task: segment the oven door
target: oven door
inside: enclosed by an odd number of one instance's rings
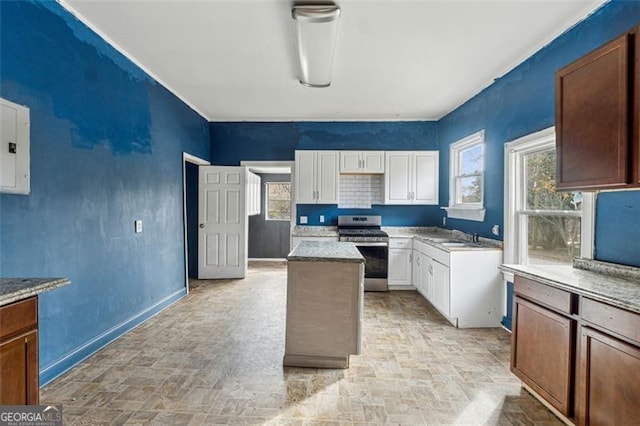
[[[364,286],[365,291],[388,291],[388,286],[387,278],[388,276],[388,243],[384,242],[355,242],[356,247],[365,259],[365,275]]]

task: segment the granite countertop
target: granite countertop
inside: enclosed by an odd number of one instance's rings
[[[316,226],[298,225],[293,228],[292,233],[292,237],[338,237],[338,231],[336,226]]]
[[[386,232],[390,238],[414,238],[447,251],[502,249],[502,243],[501,241],[484,238],[480,238],[479,244],[457,247],[444,246],[432,240],[445,238],[470,241],[470,236],[462,232],[455,230],[451,230],[435,227],[415,227],[393,226],[384,226],[380,228]],[[336,226],[316,226],[298,225],[293,228],[292,233],[292,237],[338,237],[338,231]]]
[[[615,306],[635,312],[640,314],[640,279],[629,276],[623,276],[591,270],[580,269],[569,265],[501,265],[500,270],[512,273],[547,284],[551,286],[579,294]]]
[[[390,238],[410,238],[423,235],[427,235],[435,237],[446,238],[451,236],[450,231],[446,231],[442,229],[435,227],[415,227],[393,226],[383,226],[381,229],[386,232]]]
[[[303,241],[297,245],[287,257],[287,261],[325,261],[334,262],[357,263],[364,263],[364,258],[353,243],[347,242],[315,241]]]
[[[390,238],[414,238],[425,243],[429,244],[446,251],[481,250],[502,250],[502,242],[495,240],[484,238],[480,238],[479,243],[460,247],[444,246],[433,239],[444,239],[446,238],[455,240],[470,241],[470,236],[460,231],[455,230],[451,230],[435,227],[382,227],[382,230],[388,233]]]
[[[31,297],[40,293],[70,284],[70,281],[66,278],[0,278],[0,306],[1,306]]]

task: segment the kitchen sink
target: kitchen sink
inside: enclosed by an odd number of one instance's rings
[[[470,245],[464,242],[455,242],[451,241],[449,242],[444,242],[438,243],[446,247],[463,247],[468,246]]]

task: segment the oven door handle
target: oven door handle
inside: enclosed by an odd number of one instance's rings
[[[356,246],[356,247],[360,246],[367,247],[387,247],[388,245],[388,243],[384,242],[353,242]]]

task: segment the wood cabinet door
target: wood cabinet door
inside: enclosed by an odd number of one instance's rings
[[[39,403],[38,350],[37,331],[32,331],[9,340],[0,345],[0,405],[34,405]]]
[[[573,368],[575,345],[575,321],[516,296],[514,307],[514,320],[512,338],[511,371],[525,383],[537,392],[564,415],[570,418],[572,413]]]
[[[580,341],[581,346],[579,363],[578,412],[579,425],[636,425],[640,420],[640,348],[624,342],[592,329],[582,326]]]
[[[557,157],[557,189],[592,189],[623,186],[630,181],[628,163],[630,143],[630,134],[628,124],[631,110],[629,102],[630,90],[629,62],[631,34],[625,34],[579,59],[556,73],[556,135]]]

